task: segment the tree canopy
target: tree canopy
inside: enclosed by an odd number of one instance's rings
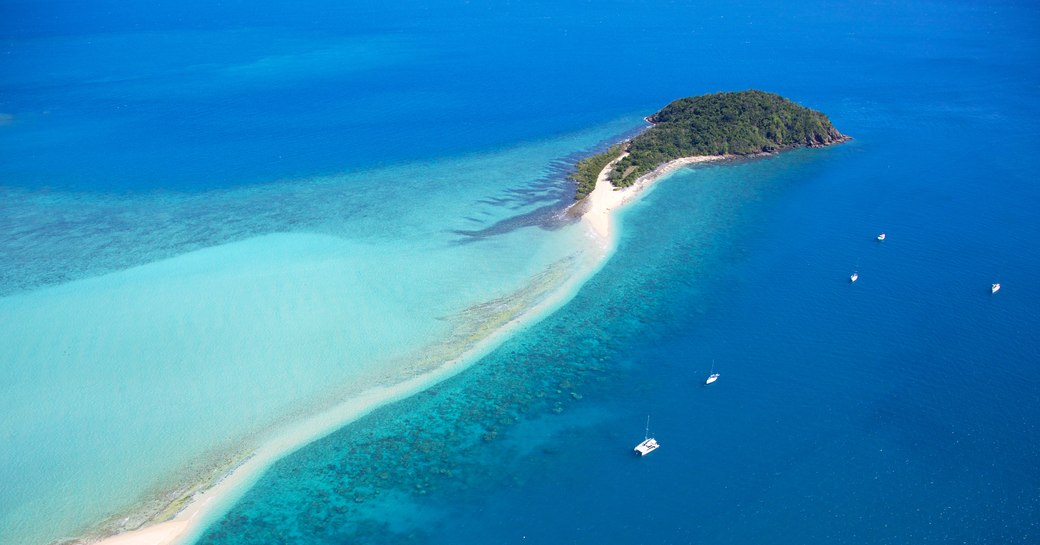
[[[606,152],[583,160],[572,178],[579,182],[578,200],[593,190],[598,172],[623,151],[629,154],[618,162],[608,176],[615,187],[628,187],[641,176],[669,161],[683,157],[710,155],[748,155],[773,152],[802,146],[817,147],[844,141],[849,139],[836,130],[824,114],[799,105],[779,95],[756,90],[725,92],[677,99],[646,119],[654,125],[626,143],[623,149],[612,148]],[[588,172],[598,165],[600,170]]]

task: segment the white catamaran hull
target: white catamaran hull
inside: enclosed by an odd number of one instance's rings
[[[634,451],[639,453],[642,457],[649,453],[656,449],[660,446],[655,439],[649,438],[638,444],[634,449]]]

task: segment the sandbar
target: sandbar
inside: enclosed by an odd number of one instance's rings
[[[160,517],[135,530],[127,530],[99,540],[89,536],[81,539],[79,543],[93,543],[97,545],[173,545],[192,542],[202,536],[208,526],[229,510],[272,464],[281,458],[357,420],[383,406],[410,397],[464,370],[500,345],[518,330],[550,314],[568,302],[592,273],[584,274],[562,274],[562,284],[554,283],[560,277],[549,274],[529,289],[530,293],[514,294],[516,301],[504,299],[493,305],[499,318],[479,321],[479,328],[472,331],[463,330],[465,341],[456,352],[455,345],[448,346],[445,359],[437,359],[437,364],[405,380],[387,385],[373,386],[321,412],[302,419],[285,428],[244,457],[242,462],[211,486],[202,485],[194,492],[178,501],[183,507],[170,518]],[[604,254],[599,252],[596,263],[600,263]]]
[[[215,485],[195,495],[186,502],[186,506],[170,520],[152,523],[139,529],[126,531],[97,541],[95,545],[172,545],[198,538],[208,525],[240,497],[274,461],[388,403],[408,397],[462,370],[466,365],[491,350],[522,323],[532,321],[532,316],[543,315],[566,302],[569,297],[564,296],[540,304],[467,351],[464,355],[429,372],[394,386],[374,388],[325,412],[307,419],[282,436],[261,447]],[[605,257],[614,247],[616,240],[614,224],[616,211],[637,198],[644,189],[671,172],[690,164],[731,159],[733,155],[692,156],[673,160],[640,177],[633,185],[622,189],[615,189],[607,178],[609,171],[626,153],[606,166],[599,174],[595,188],[581,203],[581,220],[591,231]],[[573,285],[560,291],[573,293]]]

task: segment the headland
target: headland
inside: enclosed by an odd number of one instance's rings
[[[851,138],[838,132],[824,114],[799,105],[778,95],[755,90],[711,94],[675,100],[656,113],[644,118],[650,125],[645,131],[629,140],[613,145],[607,151],[580,160],[570,178],[577,183],[575,212],[605,247],[612,248],[615,243],[613,214],[616,209],[631,201],[653,182],[683,166],[700,163],[765,155],[800,147],[820,147],[844,142]]]
[[[651,125],[642,133],[605,151],[580,161],[571,177],[577,183],[576,200],[582,200],[593,191],[606,167],[606,179],[617,188],[628,187],[645,181],[644,176],[673,161],[683,159],[698,162],[702,160],[692,158],[726,156],[740,157],[774,153],[800,147],[820,147],[840,143],[851,139],[838,131],[823,113],[804,107],[778,95],[755,90],[725,92],[678,99],[644,119]]]

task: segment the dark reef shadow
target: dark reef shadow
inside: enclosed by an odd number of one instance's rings
[[[641,127],[618,136],[602,141],[588,150],[573,153],[551,162],[545,175],[524,186],[505,189],[498,195],[478,200],[477,204],[518,210],[541,204],[532,210],[506,218],[480,229],[458,229],[449,231],[458,237],[453,244],[468,244],[528,227],[535,227],[550,231],[559,229],[579,220],[585,203],[575,204],[576,184],[569,177],[580,160],[604,151],[617,142],[629,139],[643,131],[647,127]],[[475,212],[463,219],[474,223],[485,224],[478,216],[481,212]]]

